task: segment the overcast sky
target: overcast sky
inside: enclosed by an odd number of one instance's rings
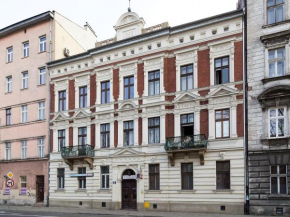
[[[17,22],[44,12],[50,10],[55,10],[78,24],[82,26],[87,22],[90,24],[95,31],[98,37],[98,41],[114,37],[116,32],[113,28],[120,16],[127,11],[129,0],[45,0],[1,0],[0,13],[0,29]],[[168,21],[170,26],[174,26],[211,16],[229,11],[235,10],[237,0],[131,0],[131,5],[132,11],[137,13],[141,17],[143,17],[146,23],[145,27],[147,27]]]

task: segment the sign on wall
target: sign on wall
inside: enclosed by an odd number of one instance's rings
[[[10,171],[9,173],[8,171],[7,177],[10,179],[14,178],[13,177],[13,173]]]
[[[70,177],[92,177],[95,175],[92,173],[89,173],[85,174],[70,174]]]
[[[137,175],[123,175],[123,179],[125,180],[132,179],[136,179],[137,177]]]
[[[6,186],[10,188],[14,186],[14,181],[12,179],[8,179],[6,182]]]

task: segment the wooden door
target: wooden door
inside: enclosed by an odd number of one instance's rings
[[[37,194],[36,196],[37,202],[43,202],[44,200],[44,176],[37,176],[36,185],[36,194]]]
[[[122,183],[122,209],[137,209],[137,191],[136,180],[123,180]]]

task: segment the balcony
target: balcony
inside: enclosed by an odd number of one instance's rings
[[[200,164],[204,166],[204,153],[206,152],[208,143],[205,135],[204,134],[200,134],[198,135],[187,136],[173,137],[169,137],[166,139],[165,150],[167,151],[171,166],[174,166],[174,161],[176,152],[177,153],[181,153],[198,152],[199,154],[200,160]]]
[[[73,162],[74,160],[78,160],[86,162],[89,164],[90,169],[93,169],[93,157],[95,156],[94,147],[93,147],[89,145],[82,145],[78,146],[75,146],[63,147],[61,151],[61,155],[64,160],[66,164],[68,164],[71,170],[73,170]]]

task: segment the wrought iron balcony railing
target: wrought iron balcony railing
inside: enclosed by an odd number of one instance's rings
[[[93,157],[95,156],[94,147],[93,147],[90,145],[80,145],[78,146],[74,146],[64,147],[62,148],[61,153],[62,158],[68,158],[89,157]]]
[[[206,149],[207,147],[207,143],[208,143],[205,135],[203,134],[200,134],[196,135],[187,136],[173,137],[168,137],[166,140],[165,147],[164,147],[166,151],[180,150],[189,149],[202,149],[202,148]]]

